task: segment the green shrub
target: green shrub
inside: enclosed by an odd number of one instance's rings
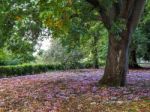
[[[58,64],[56,65],[52,65],[36,64],[28,64],[18,65],[4,66],[0,66],[0,77],[8,77],[15,76],[30,75],[35,74],[42,73],[53,70],[58,70],[71,69],[75,69],[79,68],[80,69],[87,68],[91,68],[92,66],[92,64],[90,63],[83,63],[85,64],[80,63],[79,65],[78,63],[78,66],[70,64],[72,65],[68,65],[68,67],[67,68],[64,64],[62,65]]]
[[[32,74],[41,73],[46,72],[52,70],[62,70],[63,68],[63,66],[59,65],[42,65],[38,64],[40,65],[23,65],[9,66],[0,66],[0,77],[3,77],[16,76],[26,75],[29,74],[27,75]]]

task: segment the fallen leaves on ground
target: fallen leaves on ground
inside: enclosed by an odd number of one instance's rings
[[[99,70],[91,69],[85,69],[83,70],[79,70],[59,71],[51,72],[43,74],[32,75],[0,79],[0,112],[150,112],[150,70],[131,70],[127,76],[127,83],[126,87],[98,87],[97,84],[103,73],[103,69],[97,69]]]

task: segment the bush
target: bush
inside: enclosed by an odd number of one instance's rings
[[[73,69],[79,69],[88,68],[92,68],[92,64],[90,63],[82,63],[78,64],[78,65],[79,66],[71,64],[66,67],[65,64],[60,65],[60,64],[55,65],[51,65],[37,64],[30,64],[18,65],[4,66],[0,66],[0,77],[6,77],[17,76],[30,75],[34,74],[47,72],[53,70],[58,70]]]
[[[20,76],[29,74],[33,74],[46,72],[52,70],[63,70],[63,66],[59,65],[17,65],[15,66],[0,66],[0,77],[4,77],[15,76]]]

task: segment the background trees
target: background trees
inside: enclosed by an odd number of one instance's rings
[[[149,43],[149,34],[148,27],[146,27],[150,25],[148,25],[149,23],[149,12],[150,8],[149,6],[150,2],[148,0],[147,3],[145,7],[144,12],[142,16],[142,19],[141,19],[139,24],[137,28],[134,32],[134,34],[133,34],[131,43],[130,48],[130,54],[129,63],[129,67],[134,68],[139,68],[140,66],[137,61],[138,59],[141,60],[149,61],[149,58],[146,59],[145,56],[146,58],[148,54],[149,56],[149,50],[148,52],[149,46],[148,47]]]

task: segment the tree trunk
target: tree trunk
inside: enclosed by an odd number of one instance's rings
[[[124,86],[125,84],[125,80],[128,69],[128,53],[129,47],[130,37],[132,33],[135,29],[138,23],[144,8],[144,5],[146,0],[117,0],[117,2],[111,0],[112,2],[111,7],[107,7],[105,4],[104,0],[87,0],[89,3],[93,5],[95,9],[98,9],[101,17],[101,20],[106,28],[108,29],[109,33],[109,42],[108,53],[107,57],[105,70],[103,78],[100,80],[100,84],[110,86]],[[117,34],[119,31],[120,40],[117,40],[117,36],[115,39],[115,35],[116,31],[114,30],[117,25]],[[118,26],[118,23],[120,23],[125,25],[126,26],[125,29]],[[123,19],[122,23],[119,21]]]
[[[129,61],[129,68],[142,68],[138,65],[137,61],[136,56],[136,48],[131,48],[130,52]]]
[[[96,69],[100,68],[99,67],[98,59],[97,54],[96,52],[94,55],[94,59],[93,62],[94,60],[93,67]]]
[[[124,31],[121,36],[120,38],[122,39],[118,40],[117,40],[114,35],[110,33],[109,36],[109,41],[108,52],[107,56],[106,65],[103,78],[99,81],[100,85],[115,86],[124,86],[126,81],[126,76],[128,69],[128,52],[129,48],[130,34],[128,31]]]
[[[93,57],[93,67],[95,68],[99,68],[98,54],[98,50],[97,46],[98,38],[97,36],[94,36],[93,41],[93,47],[92,51]]]

